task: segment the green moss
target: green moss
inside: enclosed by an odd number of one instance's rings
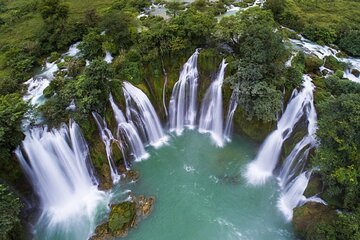
[[[49,62],[53,62],[57,60],[61,57],[60,53],[56,52],[52,52],[50,55],[49,59],[48,60]]]
[[[346,69],[347,65],[348,64],[339,61],[333,56],[329,56],[325,58],[325,62],[324,66],[334,71],[335,73],[337,70],[344,71]]]
[[[111,211],[110,213],[108,226],[111,234],[114,236],[123,236],[131,226],[136,217],[136,206],[135,202],[124,202],[119,204],[111,206]]]
[[[313,80],[314,85],[316,86],[316,90],[314,93],[314,101],[315,105],[317,105],[327,99],[327,98],[331,96],[331,95],[328,91],[326,85],[326,79],[322,77],[314,77]]]
[[[307,187],[304,193],[304,196],[309,197],[319,194],[323,191],[322,190],[323,185],[320,176],[316,174],[312,174],[311,178],[310,179]]]
[[[277,124],[274,122],[265,122],[255,119],[249,120],[246,115],[244,111],[239,107],[238,107],[235,113],[234,118],[234,127],[236,131],[241,133],[244,134],[249,137],[253,140],[258,142],[262,142],[266,137],[274,128]]]
[[[294,209],[293,218],[293,224],[295,233],[299,238],[304,239],[314,239],[316,238],[311,238],[311,234],[315,232],[319,226],[319,225],[331,223],[335,219],[336,215],[336,211],[329,207],[318,203],[310,202],[302,206]]]
[[[305,71],[308,73],[317,73],[319,72],[319,68],[324,64],[324,61],[313,55],[306,55],[305,58]]]

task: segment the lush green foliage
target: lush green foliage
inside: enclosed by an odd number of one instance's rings
[[[345,0],[325,1],[311,0],[307,1],[293,0],[287,0],[283,1],[279,0],[271,0],[265,5],[272,10],[278,22],[285,26],[293,29],[303,34],[308,38],[321,44],[328,44],[333,43],[338,44],[340,48],[346,52],[355,56],[359,56],[360,51],[359,30],[360,21],[358,17],[358,10],[360,6],[360,2],[356,0]]]
[[[220,42],[226,43],[231,48],[230,52],[236,60],[231,63],[236,70],[235,74],[228,78],[234,88],[237,88],[239,92],[239,102],[247,113],[249,118],[255,117],[264,121],[271,121],[275,120],[276,112],[280,110],[281,104],[281,92],[277,89],[283,88],[285,81],[285,64],[287,53],[282,42],[282,38],[278,33],[274,32],[275,24],[271,12],[262,10],[258,8],[253,8],[238,15],[223,19],[218,26],[216,34]],[[290,84],[292,88],[295,84]]]
[[[344,37],[340,39],[339,46],[347,52],[352,55],[360,57],[360,30],[350,30]]]
[[[87,60],[91,60],[102,55],[103,54],[102,47],[103,40],[103,36],[94,31],[89,32],[86,36],[84,36],[78,48],[80,49],[81,53]]]
[[[317,133],[321,143],[314,161],[315,165],[319,166],[321,174],[326,185],[326,193],[331,196],[339,200],[342,207],[350,210],[356,208],[360,199],[359,180],[360,172],[359,152],[360,146],[360,108],[358,103],[360,99],[359,92],[355,94],[343,94],[335,98],[331,98],[320,104],[318,108],[319,114],[319,129]]]
[[[19,233],[20,225],[20,220],[19,213],[20,215],[21,204],[20,199],[11,192],[9,190],[4,184],[0,184],[0,213],[1,211],[0,218],[0,230],[1,234],[0,239],[2,240],[19,239],[20,231]]]
[[[0,159],[3,161],[10,158],[11,151],[18,145],[21,140],[23,135],[20,126],[21,121],[26,110],[26,105],[23,101],[20,95],[16,94],[10,94],[6,95],[0,96]],[[2,162],[1,167],[6,167],[4,162],[3,164]]]

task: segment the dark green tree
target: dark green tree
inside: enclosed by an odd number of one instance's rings
[[[66,32],[66,28],[69,10],[69,7],[61,0],[43,0],[40,4],[39,10],[41,14],[42,18],[44,22],[44,26],[39,35],[39,39],[43,52],[45,53],[57,50],[63,48],[68,44],[67,39]]]
[[[110,91],[110,81],[113,76],[113,72],[109,64],[107,64],[104,60],[100,59],[94,59],[91,63],[86,69],[84,74],[79,77],[76,83],[76,102],[78,106],[80,113],[84,114],[88,114],[92,111],[96,111],[101,112],[103,111],[107,102]]]
[[[5,185],[1,184],[0,185],[0,228],[1,233],[0,240],[6,240],[19,239],[21,225],[20,220],[20,211],[22,205],[19,198],[12,193]]]
[[[217,27],[216,35],[220,43],[225,43],[228,47],[224,49],[236,59],[230,64],[235,69],[235,73],[227,79],[232,84],[234,88],[238,88],[240,98],[239,102],[246,112],[249,118],[255,117],[264,121],[272,121],[276,120],[276,112],[280,111],[281,103],[281,93],[277,90],[283,88],[285,84],[285,72],[284,65],[287,56],[287,52],[282,42],[282,37],[275,30],[275,23],[270,11],[265,11],[258,8],[253,8],[235,16],[223,19]]]
[[[91,60],[102,55],[103,54],[102,47],[103,40],[103,36],[94,31],[90,31],[87,35],[84,36],[82,41],[79,45],[79,49],[81,50],[81,54],[83,55],[85,59]]]

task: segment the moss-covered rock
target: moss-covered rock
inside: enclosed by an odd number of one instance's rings
[[[328,206],[318,203],[313,202],[309,202],[304,205],[300,207],[294,208],[293,221],[293,225],[296,236],[302,239],[316,239],[311,235],[317,231],[318,227],[324,224],[331,223],[336,217],[336,211]]]
[[[122,203],[111,206],[111,210],[109,218],[108,226],[110,234],[113,236],[119,237],[124,236],[127,234],[129,228],[133,226],[135,222],[136,218],[136,206],[135,202],[130,202],[126,201],[128,202],[122,202]]]
[[[305,58],[305,71],[308,73],[312,73],[319,74],[319,69],[324,63],[324,61],[320,59],[316,56],[312,55],[306,55]]]
[[[241,108],[242,107],[238,107],[234,115],[234,129],[238,132],[242,134],[244,134],[253,140],[258,142],[262,142],[271,131],[276,127],[276,123],[274,122],[264,122],[253,118],[253,119],[249,120],[244,112]]]
[[[334,71],[335,72],[337,70],[344,71],[346,69],[347,65],[348,64],[339,61],[333,56],[329,56],[325,58],[325,62],[324,66]]]
[[[61,54],[57,52],[52,52],[50,55],[50,57],[48,59],[49,62],[53,62],[57,60],[61,57]]]
[[[319,175],[315,173],[316,174],[312,174],[306,189],[305,188],[304,196],[308,198],[312,196],[317,195],[321,193],[322,193],[323,188],[323,184]]]
[[[119,237],[123,237],[127,235],[129,229],[134,227],[139,221],[150,214],[152,210],[155,201],[155,197],[149,197],[147,198],[142,195],[137,197],[133,196],[130,192],[129,196],[131,199],[131,201],[127,201],[117,204],[112,205],[108,221],[99,225],[95,230],[94,235],[89,240],[105,240],[116,239]]]

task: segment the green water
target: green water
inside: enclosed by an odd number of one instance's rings
[[[140,179],[135,183],[125,185],[117,184],[111,192],[100,192],[95,189],[82,199],[74,198],[70,205],[63,206],[64,212],[60,209],[50,209],[50,216],[41,217],[34,230],[34,238],[41,240],[47,239],[56,240],[79,240],[86,239],[94,230],[97,224],[105,221],[109,212],[108,203],[125,201],[130,189],[135,195],[156,196],[153,212],[145,219],[141,221],[135,229],[131,229],[127,237],[120,239],[133,240],[230,240],[234,239],[251,240],[282,240],[295,239],[291,226],[276,207],[279,191],[277,184],[273,178],[265,185],[256,187],[248,185],[242,176],[242,172],[247,164],[254,158],[258,146],[239,136],[235,136],[232,142],[228,144],[223,148],[217,148],[212,143],[209,136],[203,135],[191,130],[178,137],[170,137],[168,144],[158,149],[149,148],[150,158],[144,161],[133,164],[133,168],[140,172]],[[57,214],[51,215],[52,210]]]
[[[129,188],[137,195],[155,196],[156,200],[153,212],[134,229],[130,230],[129,235],[124,239],[135,240],[178,240],[217,240],[222,239],[226,240],[237,239],[271,240],[294,239],[291,224],[286,222],[276,206],[279,190],[275,180],[270,181],[265,185],[258,187],[248,186],[241,173],[247,163],[255,156],[256,146],[247,140],[236,135],[232,142],[223,148],[216,148],[208,137],[194,132],[186,132],[182,136],[171,138],[168,145],[157,149],[149,149],[151,156],[148,160],[139,163],[135,163],[133,167],[140,172],[140,178],[138,182],[120,188]]]

